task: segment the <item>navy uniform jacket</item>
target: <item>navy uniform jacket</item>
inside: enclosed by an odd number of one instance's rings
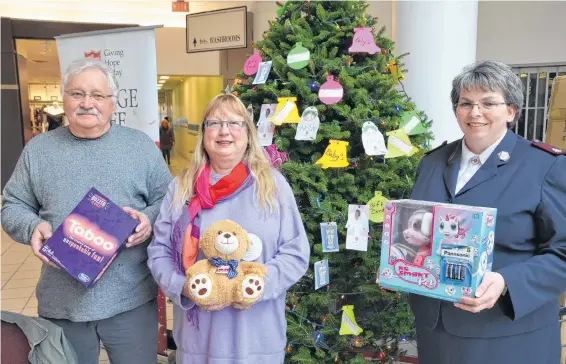
[[[411,307],[415,315],[417,324],[431,329],[435,328],[441,311],[442,322],[447,332],[456,336],[486,338],[513,335],[528,332],[557,322],[559,309],[558,296],[566,290],[566,157],[557,150],[542,150],[509,130],[488,159],[458,194],[454,194],[460,165],[462,139],[437,149],[424,157],[419,166],[411,197],[413,199],[497,208],[495,244],[492,270],[503,275],[509,292],[500,298],[493,308],[479,313],[471,313],[454,307],[453,303],[415,295],[410,296]],[[502,160],[498,155],[503,150],[509,154],[508,160]]]

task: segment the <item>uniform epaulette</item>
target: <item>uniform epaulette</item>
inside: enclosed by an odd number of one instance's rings
[[[538,148],[556,156],[561,155],[566,155],[566,152],[558,148],[554,147],[551,145],[536,141],[532,141],[531,145],[534,147]]]
[[[445,141],[435,148],[432,149],[424,153],[426,155],[430,154],[435,151],[438,150],[443,147],[447,145],[448,143],[446,139]]]

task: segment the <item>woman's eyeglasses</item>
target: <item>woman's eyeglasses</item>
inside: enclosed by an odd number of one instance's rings
[[[481,111],[492,110],[501,105],[507,104],[504,102],[482,101],[476,103],[466,102],[460,102],[456,104],[457,109],[468,111],[471,111],[475,105],[477,105],[479,110]]]
[[[239,130],[243,127],[244,121],[226,121],[210,120],[206,120],[205,119],[204,124],[206,128],[215,129],[220,129],[225,125],[231,130]]]

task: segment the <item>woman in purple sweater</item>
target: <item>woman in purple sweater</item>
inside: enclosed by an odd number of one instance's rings
[[[177,364],[247,364],[284,363],[286,340],[285,296],[287,290],[301,278],[308,268],[310,248],[292,190],[282,175],[271,167],[259,144],[254,123],[240,100],[231,94],[222,94],[214,98],[205,109],[203,126],[199,133],[191,165],[171,183],[154,227],[155,238],[148,250],[150,270],[163,291],[174,303],[174,337],[177,347]],[[200,231],[204,231],[211,223],[227,218],[241,225],[247,232],[257,235],[262,243],[262,253],[255,261],[265,264],[268,272],[262,298],[251,307],[215,306],[207,312],[195,305],[188,297],[189,289],[184,272],[190,265],[204,257],[195,245]]]

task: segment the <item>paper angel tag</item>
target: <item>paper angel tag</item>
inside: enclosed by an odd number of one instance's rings
[[[385,143],[384,137],[377,127],[374,123],[370,121],[366,121],[362,127],[362,140],[363,146],[367,155],[375,156],[380,155],[386,154],[387,150]]]
[[[319,288],[328,284],[329,284],[329,273],[328,260],[324,259],[326,260],[319,261],[314,263],[315,285],[315,290],[319,289]]]
[[[269,76],[270,70],[272,65],[272,61],[269,61],[265,62],[261,62],[259,65],[258,72],[257,70],[256,76],[253,82],[253,84],[264,84],[267,80]]]
[[[263,245],[261,239],[257,235],[252,233],[248,233],[248,235],[250,239],[250,245],[243,258],[241,258],[245,261],[254,261],[260,257],[262,253],[263,247]]]
[[[343,312],[340,330],[339,333],[341,335],[358,335],[363,332],[363,328],[359,327],[356,321],[353,310],[354,310],[354,305],[344,305],[342,308]]]
[[[337,226],[336,222],[324,222],[320,223],[322,243],[322,252],[338,252],[339,250],[338,235],[337,230]]]
[[[354,53],[363,53],[374,54],[381,51],[381,50],[376,44],[372,33],[370,28],[354,28],[355,32],[352,45],[347,51]]]
[[[383,196],[381,191],[376,191],[374,197],[368,201],[367,205],[369,210],[369,220],[373,222],[380,223],[384,221],[384,206],[388,199]]]
[[[403,112],[401,115],[401,119],[400,128],[408,135],[413,135],[425,133],[426,129],[421,120],[415,112]]]
[[[329,105],[337,103],[342,100],[344,91],[342,86],[339,82],[335,81],[333,76],[329,75],[326,82],[320,87],[318,94],[319,98],[324,104]]]
[[[320,123],[317,108],[312,106],[304,110],[298,125],[297,130],[295,137],[296,140],[306,140],[310,141],[315,139]]]
[[[298,70],[303,68],[307,66],[310,58],[310,52],[307,48],[303,47],[301,42],[297,42],[295,46],[289,53],[287,57],[287,62],[290,68]]]
[[[275,125],[268,120],[273,114],[276,109],[277,104],[263,104],[261,109],[257,126],[258,137],[260,142],[260,146],[265,147],[270,146],[273,142],[273,137],[275,129]]]
[[[267,119],[276,125],[280,125],[283,123],[298,123],[300,120],[300,118],[296,104],[296,97],[279,97],[277,107],[273,116]]]
[[[324,155],[314,164],[320,164],[321,168],[325,169],[330,167],[335,168],[347,167],[349,164],[347,157],[347,147],[350,142],[334,140],[329,140],[329,144],[325,151]]]
[[[255,50],[252,56],[249,57],[246,61],[244,65],[244,72],[247,76],[251,76],[257,73],[258,69],[259,69],[259,65],[262,61],[262,59],[258,50]]]
[[[387,133],[388,137],[388,149],[387,153],[383,158],[392,158],[404,156],[410,156],[417,152],[418,148],[414,147],[411,143],[409,138],[402,129],[400,129]]]

